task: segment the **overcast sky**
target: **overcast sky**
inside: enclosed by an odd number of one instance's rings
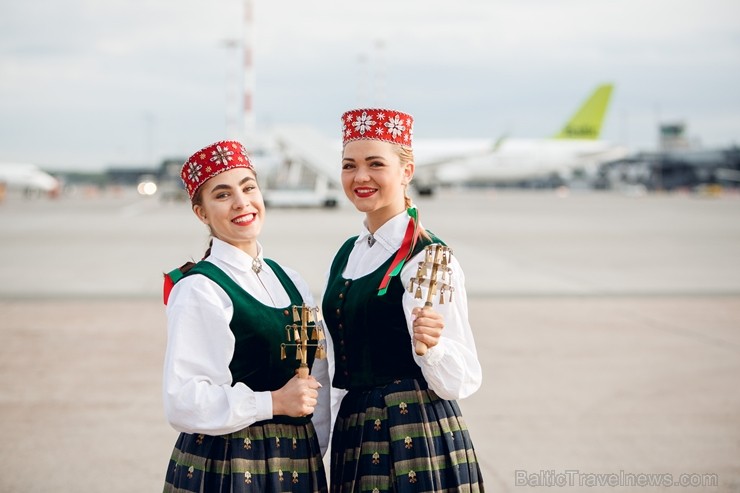
[[[258,129],[277,123],[309,123],[331,138],[339,138],[338,117],[344,110],[360,105],[394,106],[416,116],[415,137],[546,137],[554,134],[599,82],[616,84],[602,137],[642,150],[657,146],[657,121],[685,121],[689,136],[707,146],[740,144],[740,4],[737,0],[458,0],[375,0],[369,3],[340,0],[254,0],[256,89],[254,97]],[[227,123],[241,104],[241,82],[235,80],[243,62],[237,50],[225,44],[242,36],[242,0],[1,0],[0,13],[0,161],[34,162],[48,169],[87,169],[152,164],[167,156],[184,156],[227,134]]]

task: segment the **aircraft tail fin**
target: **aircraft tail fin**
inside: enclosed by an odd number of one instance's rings
[[[560,139],[579,139],[594,140],[598,139],[600,134],[602,125],[607,109],[613,87],[613,84],[603,84],[598,87],[565,125],[559,133],[553,138]]]

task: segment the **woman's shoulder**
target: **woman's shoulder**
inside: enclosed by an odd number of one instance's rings
[[[211,263],[206,261],[202,261],[183,275],[177,282],[174,287],[182,286],[191,289],[198,289],[203,286],[218,286],[218,283],[212,279],[212,277],[208,275],[211,272],[223,272]]]
[[[203,272],[218,268],[210,262],[203,260],[185,273],[175,284],[169,297],[168,306],[184,303],[190,303],[193,298],[201,300],[211,300],[219,304],[229,298],[222,286]]]
[[[423,239],[426,245],[432,244],[436,244],[447,245],[442,238],[434,233],[432,230],[424,228],[425,235],[422,235],[422,239]]]

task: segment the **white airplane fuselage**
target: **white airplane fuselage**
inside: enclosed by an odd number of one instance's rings
[[[453,140],[445,147],[441,142],[427,145],[421,142],[415,143],[417,185],[422,190],[429,190],[436,185],[475,184],[517,184],[542,182],[552,184],[567,181],[571,178],[588,176],[596,172],[598,166],[602,163],[627,157],[628,151],[625,147],[614,145],[599,138],[613,84],[600,84],[552,138],[522,139],[518,138],[502,138],[495,142],[491,140],[481,143],[480,139],[469,140],[467,146],[459,140]]]
[[[480,140],[471,140],[468,153],[458,153],[458,157],[447,159],[440,156],[430,170],[425,170],[425,160],[417,157],[417,172],[423,180],[442,185],[511,183],[549,179],[555,177],[565,180],[573,176],[577,172],[593,172],[600,163],[624,157],[628,154],[628,149],[599,140],[546,139],[506,139],[494,148],[493,143],[489,141],[489,151],[482,150]],[[455,147],[461,146],[461,142],[456,140]],[[436,143],[441,150],[443,143]]]
[[[0,182],[9,189],[17,189],[27,191],[32,191],[53,192],[57,191],[60,185],[58,180],[33,164],[21,163],[0,163]]]

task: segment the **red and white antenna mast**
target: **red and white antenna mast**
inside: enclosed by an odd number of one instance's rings
[[[254,145],[254,141],[256,137],[256,121],[254,107],[255,72],[253,66],[254,38],[253,0],[244,0],[243,46],[243,104],[244,142],[246,146]]]
[[[238,76],[239,72],[236,63],[227,63],[226,82],[226,96],[225,100],[226,108],[226,117],[225,122],[226,134],[229,139],[241,139],[241,112],[239,108],[239,98],[240,80]],[[229,57],[230,61],[238,59],[240,52],[241,43],[239,39],[235,38],[223,40],[222,46],[228,49],[228,55],[237,54],[233,57]]]

